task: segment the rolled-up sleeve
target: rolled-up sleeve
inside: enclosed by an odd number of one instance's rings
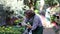
[[[22,24],[21,22],[22,26],[28,25],[26,23],[27,19],[25,18],[24,17]]]

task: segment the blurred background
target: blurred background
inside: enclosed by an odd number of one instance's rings
[[[6,34],[6,33],[9,34],[9,33],[14,34],[22,34],[24,31],[25,27],[23,26],[21,26],[21,24],[23,21],[25,16],[24,15],[24,11],[28,10],[29,9],[34,10],[35,13],[40,15],[41,13],[44,17],[45,15],[45,18],[48,20],[44,22],[47,22],[43,24],[44,28],[44,30],[43,34],[60,34],[59,32],[60,30],[60,0],[0,0],[0,33],[3,34],[5,33]],[[42,17],[42,19],[43,19],[43,18]],[[53,30],[53,31],[52,32],[52,30]]]

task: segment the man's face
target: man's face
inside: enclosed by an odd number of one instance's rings
[[[25,16],[26,18],[30,18],[26,13]]]

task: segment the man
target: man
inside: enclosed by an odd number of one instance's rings
[[[32,32],[32,34],[43,34],[43,28],[40,18],[41,17],[37,15],[33,12],[35,11],[29,10],[28,9],[25,13],[26,18],[25,21],[26,25],[27,23],[26,28],[29,28],[27,29],[29,33],[31,30]],[[24,24],[24,23],[23,22],[23,24]]]

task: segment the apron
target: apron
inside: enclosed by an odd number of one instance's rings
[[[43,25],[42,27],[37,27],[34,31],[33,29],[32,34],[43,34]]]

